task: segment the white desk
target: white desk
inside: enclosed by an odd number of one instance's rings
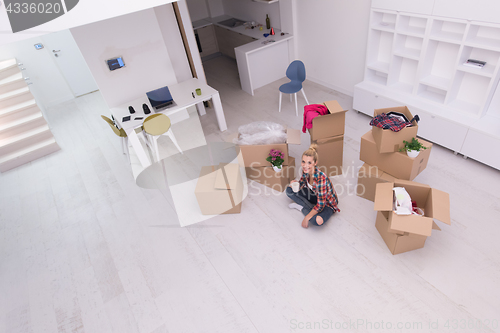
[[[197,105],[199,114],[204,116],[205,112],[202,102],[212,99],[219,127],[221,131],[227,130],[227,127],[220,98],[218,91],[194,78],[188,80],[175,85],[168,86],[173,99],[176,105],[157,112],[163,113],[168,116],[181,111],[193,105]],[[111,113],[120,127],[124,129],[127,134],[129,142],[133,147],[142,165],[145,167],[151,164],[149,159],[141,144],[137,135],[134,130],[141,126],[145,118],[150,115],[155,113],[145,93],[143,97],[131,101],[127,103],[111,109]],[[148,115],[144,114],[142,105],[146,103],[152,112]],[[201,88],[202,92],[202,96],[197,96],[195,92],[196,88]],[[122,123],[122,118],[126,116],[131,116],[131,120]],[[134,114],[130,114],[128,109],[131,105],[136,112]],[[144,117],[138,121],[133,119],[137,117]],[[194,93],[194,99],[192,93]]]

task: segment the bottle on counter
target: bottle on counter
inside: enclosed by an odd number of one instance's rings
[[[266,14],[266,28],[269,29],[271,28],[270,21],[268,14]]]

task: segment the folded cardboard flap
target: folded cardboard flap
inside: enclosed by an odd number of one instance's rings
[[[450,209],[450,205],[449,194],[445,192],[435,189],[431,189],[430,198],[431,205],[431,209],[430,216],[446,224],[451,225]]]
[[[300,139],[301,134],[300,130],[296,129],[291,129],[289,128],[286,130],[287,134],[287,141],[285,141],[289,144],[296,144],[300,145],[301,143],[301,137]]]
[[[407,215],[403,216],[399,215],[393,213],[389,215],[389,232],[396,233],[402,233],[407,232],[413,234],[427,236],[431,236],[433,219],[424,216],[412,215]]]
[[[374,210],[379,211],[392,211],[393,207],[393,191],[394,183],[389,182],[387,183],[380,183],[376,185],[375,197],[374,204]]]

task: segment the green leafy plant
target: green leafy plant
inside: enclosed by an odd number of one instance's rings
[[[269,155],[266,159],[269,162],[274,166],[280,168],[281,168],[281,166],[284,162],[284,153],[283,153],[279,150],[271,149]]]
[[[404,145],[404,147],[399,150],[401,151],[408,151],[412,150],[419,151],[423,149],[428,149],[423,144],[414,137],[415,138],[412,138],[411,142],[405,141],[403,141]]]

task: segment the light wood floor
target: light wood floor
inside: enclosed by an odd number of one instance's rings
[[[62,151],[0,175],[0,333],[38,332],[139,332],[144,333],[177,332],[319,332],[326,331],[369,332],[498,332],[500,317],[500,213],[500,172],[472,160],[466,160],[439,146],[433,147],[428,167],[415,180],[450,193],[452,224],[429,237],[423,249],[393,256],[374,227],[375,215],[372,203],[353,195],[359,161],[360,136],[370,129],[368,117],[352,111],[352,98],[306,80],[304,88],[311,104],[334,99],[348,109],[344,153],[344,166],[350,167],[346,174],[333,179],[334,184],[345,190],[340,195],[341,213],[335,215],[322,227],[301,228],[301,212],[288,209],[289,198],[263,187],[251,190],[239,215],[224,215],[184,228],[179,227],[169,190],[143,189],[136,186],[129,166],[121,153],[119,141],[100,118],[99,114],[110,114],[98,92],[49,109],[46,115]],[[205,64],[208,83],[220,92],[230,134],[241,125],[258,120],[270,120],[300,129],[303,120],[295,115],[294,104],[284,98],[282,112],[278,113],[278,87],[285,79],[257,90],[253,98],[240,90],[235,63],[222,56]],[[210,108],[201,121],[208,142],[220,140],[227,134],[219,132],[214,112]],[[309,137],[304,133],[301,146],[291,146],[291,155],[299,158],[309,143]],[[469,330],[470,325],[482,324],[497,328]],[[299,108],[303,108],[305,101],[299,95]]]

